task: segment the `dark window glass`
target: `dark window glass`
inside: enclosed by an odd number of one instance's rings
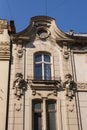
[[[48,111],[55,111],[55,101],[53,100],[49,101],[47,101],[47,107]]]
[[[50,58],[51,58],[49,54],[41,53],[40,54],[36,54],[35,57],[34,62],[35,60],[34,71],[34,79],[39,80],[50,80],[51,78],[51,62]]]
[[[41,54],[39,54],[35,56],[35,62],[39,62],[42,61],[42,57]]]
[[[41,113],[34,113],[34,130],[42,130],[42,118]]]
[[[41,110],[41,101],[35,100],[37,101],[33,101],[33,107],[34,111]]]
[[[32,128],[33,126],[33,130],[42,130],[42,106],[41,108],[42,102],[38,100],[35,101],[33,101],[33,108],[32,106],[33,112],[33,121],[32,126],[33,124]]]
[[[35,74],[34,75],[34,79],[37,79],[35,80],[40,79],[38,80],[42,79],[42,64],[35,64],[35,68],[34,72]]]
[[[44,64],[44,79],[46,80],[50,80],[51,78],[51,65],[49,64]]]
[[[47,103],[47,130],[56,130],[56,113],[55,106],[56,102],[54,101],[47,101],[46,105]]]
[[[44,61],[49,62],[50,62],[50,55],[44,54]]]

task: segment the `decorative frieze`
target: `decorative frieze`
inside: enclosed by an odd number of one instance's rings
[[[7,28],[7,24],[8,26],[7,20],[0,20],[0,34],[3,34],[5,28],[6,30]]]
[[[0,34],[3,34],[4,30],[5,29],[1,29],[0,27]]]
[[[0,59],[9,59],[10,57],[10,43],[6,42],[0,42]]]
[[[83,90],[87,90],[87,83],[77,83],[77,88]]]
[[[0,29],[7,29],[8,22],[6,21],[8,20],[0,20]]]

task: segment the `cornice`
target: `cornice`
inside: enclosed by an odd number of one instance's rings
[[[47,16],[34,16],[36,17],[32,17],[30,21],[30,23],[27,28],[26,28],[22,31],[13,35],[13,42],[17,43],[19,41],[17,40],[22,40],[22,43],[26,43],[26,44],[32,41],[37,40],[41,40],[45,41],[47,40],[54,39],[52,40],[62,46],[62,43],[65,42],[69,43],[69,45],[70,45],[74,44],[72,45],[83,44],[83,43],[87,44],[87,36],[75,35],[73,33],[69,34],[64,32],[58,27],[57,27],[55,19],[52,18]],[[43,36],[39,34],[38,36],[38,30],[39,32],[41,31],[46,32],[47,30],[47,33],[45,33],[45,37],[44,38],[40,36]]]

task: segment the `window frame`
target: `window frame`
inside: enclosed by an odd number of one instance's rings
[[[32,128],[33,128],[33,130],[36,130],[34,129],[34,115],[35,113],[41,113],[42,116],[41,118],[42,119],[42,128],[43,126],[46,127],[47,130],[50,130],[48,129],[48,123],[47,123],[48,117],[47,117],[48,112],[47,112],[47,107],[48,107],[47,102],[52,102],[53,103],[54,102],[55,105],[55,110],[49,111],[49,112],[54,112],[55,113],[55,130],[59,129],[57,128],[57,116],[56,115],[57,115],[57,100],[56,99],[47,99],[47,100],[44,100],[44,99],[34,99],[32,100]],[[33,111],[33,103],[34,103],[34,101],[38,103],[39,100],[41,102],[41,110],[40,111],[35,111],[35,112]],[[46,122],[45,126],[44,126],[43,121],[45,119]],[[44,103],[45,103],[45,106]],[[43,128],[42,129],[43,129]]]
[[[57,130],[57,125],[56,121],[57,117],[56,119],[57,108],[57,104],[56,106],[57,102],[57,101],[53,99],[50,99],[46,100],[46,122],[47,130],[51,130],[50,127],[49,121],[50,123],[52,121],[50,117],[49,119],[49,114],[54,113],[55,118],[55,122],[54,120],[55,124],[55,129],[53,130]],[[51,109],[50,110],[48,105],[51,104],[49,103],[54,104],[54,108]]]
[[[39,125],[42,125],[42,114],[43,102],[41,99],[33,99],[32,102],[32,129],[35,130],[34,128],[35,128],[34,124],[35,124],[34,120],[35,122],[35,114],[40,114],[41,116],[41,124]],[[41,103],[41,108],[36,110],[35,109],[34,107],[35,103]],[[42,130],[42,129],[41,128],[41,130]]]
[[[34,80],[52,80],[52,57],[50,53],[46,52],[36,52],[34,55]],[[35,76],[35,65],[40,65],[41,63],[41,77],[37,76]],[[50,70],[49,75],[51,76],[45,77],[45,65],[50,65]],[[35,61],[35,57],[40,55],[41,53],[41,61]],[[45,55],[49,56],[50,60],[51,61],[45,61],[44,56],[45,58]],[[39,78],[38,79],[38,77],[39,77]]]

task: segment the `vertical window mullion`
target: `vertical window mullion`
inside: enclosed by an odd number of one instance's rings
[[[47,130],[46,119],[46,99],[44,97],[43,102],[43,118],[42,116],[43,120],[43,130]]]

